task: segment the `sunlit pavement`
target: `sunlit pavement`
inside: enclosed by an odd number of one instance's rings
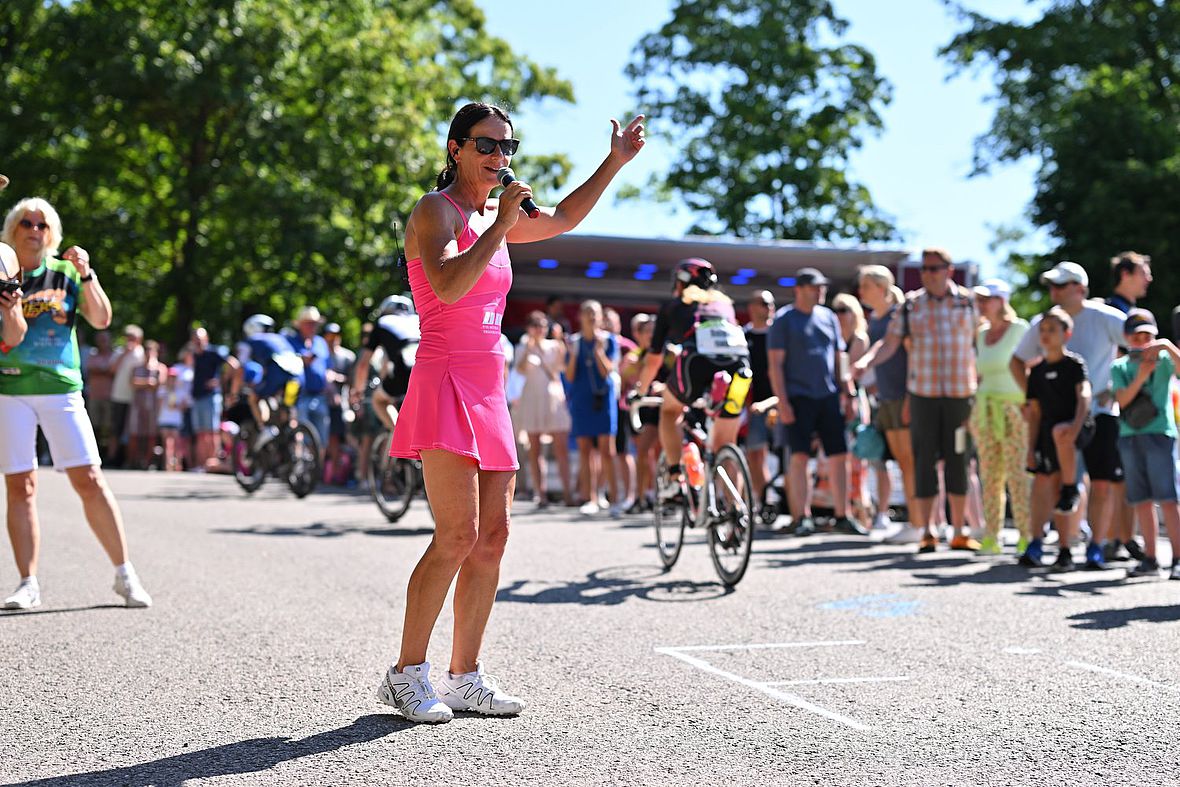
[[[1180,736],[1180,686],[1174,663],[1180,643],[1180,582],[1126,579],[1124,569],[1056,575],[1019,569],[1011,556],[983,559],[946,551],[919,557],[911,547],[885,547],[863,538],[831,535],[802,539],[760,533],[748,575],[733,593],[718,585],[703,539],[694,532],[674,570],[660,571],[647,518],[585,519],[568,510],[518,506],[485,651],[486,668],[531,705],[519,719],[463,717],[440,727],[411,726],[373,698],[382,671],[395,654],[407,576],[430,537],[430,520],[421,502],[396,526],[385,522],[367,496],[349,492],[318,493],[300,502],[273,482],[249,498],[227,477],[134,472],[109,475],[126,515],[133,559],[156,604],[149,611],[118,608],[110,570],[63,476],[46,471],[41,477],[43,607],[31,613],[0,613],[0,783],[81,784],[469,784],[1164,784],[1180,779],[1174,751]],[[451,617],[445,609],[431,653],[436,670],[446,669]],[[6,558],[0,588],[7,595],[18,579]]]

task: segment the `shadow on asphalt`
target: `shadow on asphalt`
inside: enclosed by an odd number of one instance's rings
[[[166,786],[180,785],[189,780],[256,773],[268,770],[281,763],[341,749],[346,746],[373,741],[414,726],[412,722],[390,714],[371,714],[359,718],[347,726],[298,740],[280,737],[256,738],[178,755],[135,765],[23,782],[18,784],[41,786],[129,785],[135,787],[150,785]]]
[[[332,538],[355,534],[378,536],[417,536],[434,534],[433,528],[402,528],[386,526],[375,527],[362,522],[344,521],[331,523],[321,522],[314,522],[307,525],[268,525],[262,524],[241,528],[218,528],[210,532],[221,534],[279,536],[295,536],[319,538]]]
[[[0,610],[0,619],[21,617],[31,615],[38,615],[68,613],[107,609],[115,609],[124,610],[128,609],[126,604],[99,604],[66,608],[37,608],[29,610]]]
[[[730,594],[734,591],[718,582],[695,582],[687,580],[652,581],[666,574],[661,569],[646,565],[603,568],[590,573],[584,579],[568,581],[518,580],[500,589],[495,597],[498,603],[555,604],[572,604],[590,606],[619,605],[632,598],[658,602],[686,602],[714,600]]]
[[[1074,628],[1093,630],[1105,630],[1124,627],[1133,622],[1165,623],[1172,622],[1180,622],[1180,605],[1171,605],[1167,606],[1146,606],[1123,609],[1109,609],[1080,613],[1068,616],[1067,620],[1076,622],[1072,624]]]

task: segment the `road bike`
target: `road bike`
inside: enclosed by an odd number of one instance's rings
[[[268,476],[283,479],[296,497],[303,498],[316,489],[323,472],[320,441],[313,427],[305,421],[292,421],[287,407],[277,409],[265,428],[268,439],[259,440],[259,431],[252,419],[247,419],[241,426],[233,441],[231,457],[235,480],[248,493],[252,493],[262,486]]]
[[[704,426],[721,411],[725,399],[717,401],[707,395],[688,409],[683,420],[682,466],[684,470],[676,482],[669,481],[666,457],[661,452],[657,477],[658,492],[654,510],[654,521],[657,551],[664,568],[670,571],[680,556],[687,528],[705,528],[713,564],[723,584],[731,588],[740,581],[748,568],[757,513],[754,503],[750,473],[745,453],[735,444],[724,445],[715,454],[708,449],[709,440]],[[639,432],[638,410],[643,407],[659,407],[663,400],[658,397],[639,397],[628,405],[632,424]],[[673,497],[664,491],[670,483],[678,483],[679,489]],[[692,468],[693,462],[700,462],[699,468]]]
[[[421,461],[389,456],[389,449],[393,434],[388,430],[383,430],[373,442],[370,458],[368,483],[374,502],[389,522],[398,522],[408,510],[415,496],[420,493],[425,497]]]

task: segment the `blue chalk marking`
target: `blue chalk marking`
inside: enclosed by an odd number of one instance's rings
[[[856,597],[820,604],[817,608],[835,610],[852,611],[861,616],[876,618],[889,618],[916,615],[919,611],[923,602],[907,599],[899,594],[877,594]]]

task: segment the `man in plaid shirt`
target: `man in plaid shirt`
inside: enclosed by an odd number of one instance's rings
[[[919,545],[919,553],[936,551],[938,539],[931,514],[938,492],[937,461],[942,460],[954,534],[950,543],[951,549],[974,550],[980,547],[964,527],[968,482],[968,423],[977,382],[974,347],[977,313],[971,291],[956,284],[951,277],[952,260],[946,250],[928,248],[922,252],[921,280],[924,287],[907,295],[907,301],[892,319],[887,335],[857,362],[853,371],[858,375],[889,359],[906,341],[909,355],[906,408],[908,412],[915,470],[915,511],[910,515],[914,525],[925,529]]]

